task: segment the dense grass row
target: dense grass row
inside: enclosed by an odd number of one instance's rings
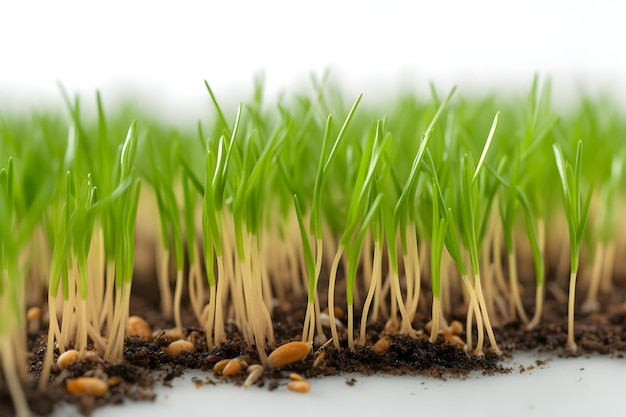
[[[174,129],[147,117],[133,121],[129,115],[106,116],[99,95],[94,117],[82,113],[79,100],[66,97],[66,112],[0,117],[0,265],[0,355],[4,377],[21,412],[27,409],[17,381],[25,377],[26,308],[46,302],[50,318],[48,346],[56,345],[61,352],[71,346],[84,353],[90,345],[108,362],[121,359],[133,274],[137,216],[154,219],[159,232],[156,261],[162,313],[182,329],[181,304],[185,290],[197,320],[205,329],[209,347],[226,340],[225,321],[232,318],[247,341],[257,346],[261,362],[266,362],[265,344],[275,344],[272,321],[273,301],[296,297],[308,300],[302,339],[307,342],[331,336],[337,349],[343,344],[335,320],[335,305],[347,310],[347,345],[351,350],[364,343],[367,321],[384,317],[401,333],[415,334],[413,323],[424,287],[432,305],[432,342],[460,303],[467,312],[467,348],[477,355],[483,352],[485,332],[491,349],[499,351],[491,325],[518,319],[531,329],[540,322],[547,279],[570,284],[570,323],[568,348],[573,350],[574,296],[578,269],[585,270],[586,310],[598,309],[597,294],[610,289],[613,276],[626,274],[614,261],[616,245],[623,245],[626,234],[619,215],[626,191],[622,166],[626,156],[626,118],[613,101],[581,98],[579,104],[561,112],[552,107],[549,86],[540,89],[536,79],[526,97],[464,97],[462,93],[431,91],[431,96],[402,95],[384,109],[359,96],[352,104],[322,80],[313,84],[313,93],[288,96],[271,105],[264,101],[262,85],[257,85],[250,100],[236,109],[222,109],[207,84],[216,112],[189,129]],[[54,356],[49,348],[39,386],[45,390]],[[534,306],[523,303],[520,288],[536,291]],[[320,319],[327,306],[330,335]],[[154,201],[157,213],[146,213],[146,200]],[[335,297],[338,283],[346,288],[344,299]]]

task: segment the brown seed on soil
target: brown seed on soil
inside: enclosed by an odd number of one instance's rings
[[[384,355],[390,351],[392,341],[390,337],[384,336],[375,343],[372,347],[372,351],[377,354],[380,355]]]
[[[310,385],[307,381],[291,380],[293,381],[289,381],[287,385],[288,389],[294,392],[303,393],[307,393],[310,389]]]
[[[140,338],[144,340],[148,340],[151,338],[152,334],[150,327],[146,321],[142,318],[138,316],[130,316],[126,328],[126,337],[135,336]]]
[[[162,333],[161,337],[163,337],[171,341],[176,341],[182,339],[184,339],[184,334],[180,331],[176,329],[171,329]]]
[[[222,373],[222,372],[226,366],[230,361],[230,359],[223,359],[217,362],[216,362],[213,368],[214,373]]]
[[[222,375],[227,376],[234,376],[239,375],[242,371],[243,368],[241,360],[237,358],[236,358],[229,360],[222,371]]]
[[[304,379],[300,374],[294,373],[290,373],[289,378],[294,381],[304,381]]]
[[[296,362],[306,357],[311,349],[311,345],[308,343],[295,341],[284,344],[280,346],[271,353],[268,358],[268,364],[270,367],[279,368]]]
[[[81,395],[101,397],[105,395],[108,391],[109,387],[107,383],[99,378],[91,377],[81,377],[67,380],[66,389],[70,394],[77,395]]]
[[[69,349],[59,356],[57,360],[57,364],[60,369],[66,369],[68,365],[78,360],[79,356],[79,352],[73,349]]]
[[[178,340],[169,344],[169,345],[165,350],[171,357],[176,358],[179,354],[179,353],[184,351],[187,352],[194,352],[194,346],[191,342],[184,340]]]

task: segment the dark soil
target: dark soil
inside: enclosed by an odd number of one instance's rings
[[[152,389],[156,383],[168,384],[189,369],[207,371],[207,379],[193,379],[197,385],[225,382],[241,385],[247,376],[244,371],[240,376],[229,378],[208,373],[219,360],[240,357],[246,365],[260,363],[255,347],[248,346],[242,339],[234,325],[227,327],[229,341],[211,349],[207,348],[203,330],[192,327],[185,329],[186,336],[195,342],[196,348],[193,353],[182,353],[174,360],[164,350],[170,341],[162,335],[148,342],[133,337],[126,340],[123,363],[111,364],[86,360],[78,361],[62,371],[55,370],[47,392],[41,393],[36,390],[36,378],[40,371],[45,352],[45,335],[30,339],[30,371],[34,378],[25,386],[31,410],[40,416],[51,413],[57,403],[65,402],[75,404],[83,414],[88,414],[95,408],[108,404],[117,404],[129,399],[135,401],[153,400],[155,396]],[[434,345],[419,330],[417,337],[390,334],[385,336],[385,322],[381,320],[368,326],[367,345],[359,347],[354,354],[347,349],[337,351],[332,345],[321,349],[317,345],[308,357],[283,369],[267,370],[255,384],[272,390],[288,379],[289,373],[296,372],[308,379],[345,373],[371,374],[376,373],[423,375],[439,378],[463,378],[474,370],[485,374],[508,373],[513,371],[501,363],[501,357],[487,351],[484,356],[475,356],[447,343],[441,335]],[[606,307],[600,312],[589,315],[577,313],[576,324],[577,355],[587,355],[595,353],[621,356],[626,350],[626,306],[622,291],[616,291],[601,304]],[[542,323],[534,330],[528,331],[519,323],[510,323],[495,328],[496,338],[506,358],[517,352],[530,350],[552,351],[562,355],[566,339],[566,306],[557,302],[548,292]],[[75,396],[66,392],[66,379],[84,375],[102,376],[102,372],[109,377],[118,376],[120,383],[112,387],[107,395],[101,398]],[[304,303],[303,299],[301,305],[292,304],[288,310],[274,311],[274,327],[277,344],[299,339],[302,329]],[[132,303],[131,314],[139,314],[148,320],[154,328],[171,328],[173,323],[164,320],[155,307],[155,300],[144,300],[139,296],[143,291],[137,290]],[[0,417],[13,415],[11,403],[4,381],[0,377]],[[385,354],[376,354],[371,347],[380,337],[389,337],[392,342]],[[427,318],[426,314],[417,314],[414,324],[414,329],[423,329]],[[347,346],[345,331],[340,334],[342,346]],[[526,305],[532,306],[533,301],[530,295]],[[195,322],[187,312],[188,323]],[[268,353],[275,347],[269,346]]]

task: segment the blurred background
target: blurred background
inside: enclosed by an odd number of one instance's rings
[[[203,80],[207,79],[218,96],[238,102],[251,92],[254,76],[263,73],[269,94],[306,86],[311,73],[321,75],[326,69],[348,94],[365,93],[365,102],[392,95],[406,88],[426,91],[430,80],[445,89],[456,83],[464,93],[498,89],[521,93],[528,88],[535,73],[552,79],[557,101],[566,102],[581,91],[608,92],[617,97],[626,97],[625,10],[620,1],[552,1],[530,0],[513,2],[490,0],[399,1],[342,1],[318,0],[311,2],[274,0],[157,2],[112,0],[105,2],[60,0],[56,1],[3,1],[0,5],[0,108],[12,110],[62,104],[57,82],[61,82],[69,92],[91,98],[98,88],[109,106],[126,97],[133,97],[151,110],[173,117],[197,119],[210,107]]]

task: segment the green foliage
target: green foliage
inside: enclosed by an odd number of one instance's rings
[[[584,232],[588,217],[592,194],[593,186],[587,192],[587,196],[584,198],[581,190],[582,185],[581,183],[583,148],[583,142],[578,140],[574,164],[564,158],[561,148],[558,144],[553,144],[553,148],[556,164],[561,182],[561,189],[563,206],[568,225],[571,253],[571,271],[578,271],[580,250]]]
[[[316,295],[322,254],[315,251],[324,239],[334,239],[345,252],[346,297],[352,304],[357,277],[363,265],[365,237],[369,234],[380,247],[386,242],[390,270],[398,274],[401,255],[408,255],[407,233],[415,233],[418,242],[429,242],[431,258],[430,277],[435,298],[440,294],[441,257],[445,247],[462,277],[478,272],[483,243],[493,224],[502,225],[505,249],[510,253],[519,235],[528,238],[538,283],[544,283],[547,260],[540,241],[539,224],[566,216],[572,250],[572,269],[577,268],[588,217],[596,229],[586,231],[588,238],[610,242],[619,238],[619,204],[625,193],[623,169],[626,126],[621,108],[607,99],[582,98],[580,106],[559,112],[552,106],[549,82],[541,89],[535,77],[527,97],[518,100],[499,95],[452,98],[455,90],[441,98],[432,84],[429,97],[406,92],[385,108],[360,95],[350,106],[327,77],[312,78],[313,92],[281,96],[275,103],[266,103],[261,77],[256,82],[251,99],[230,110],[221,107],[209,83],[204,83],[214,107],[213,117],[188,128],[173,127],[133,110],[136,122],[127,119],[128,112],[108,114],[98,92],[93,112],[62,90],[67,117],[51,111],[28,116],[0,114],[0,198],[0,265],[4,275],[0,282],[0,296],[23,286],[29,265],[17,262],[39,228],[51,252],[48,289],[53,297],[66,285],[71,266],[78,263],[83,298],[88,290],[87,264],[94,233],[103,232],[106,259],[116,265],[116,286],[131,282],[133,272],[136,219],[142,188],[155,194],[162,246],[174,254],[178,271],[196,259],[189,249],[200,235],[208,285],[215,289],[221,279],[213,264],[227,249],[241,260],[247,256],[244,245],[246,233],[262,244],[263,234],[276,234],[284,245],[292,245],[294,234],[301,239],[301,254],[310,303]],[[591,182],[600,185],[597,197],[584,187]],[[558,210],[554,195],[562,195],[563,210]],[[234,235],[222,229],[234,221]],[[195,217],[202,208],[201,231]],[[598,203],[599,211],[591,211],[592,200]],[[281,246],[271,250],[282,257]]]

